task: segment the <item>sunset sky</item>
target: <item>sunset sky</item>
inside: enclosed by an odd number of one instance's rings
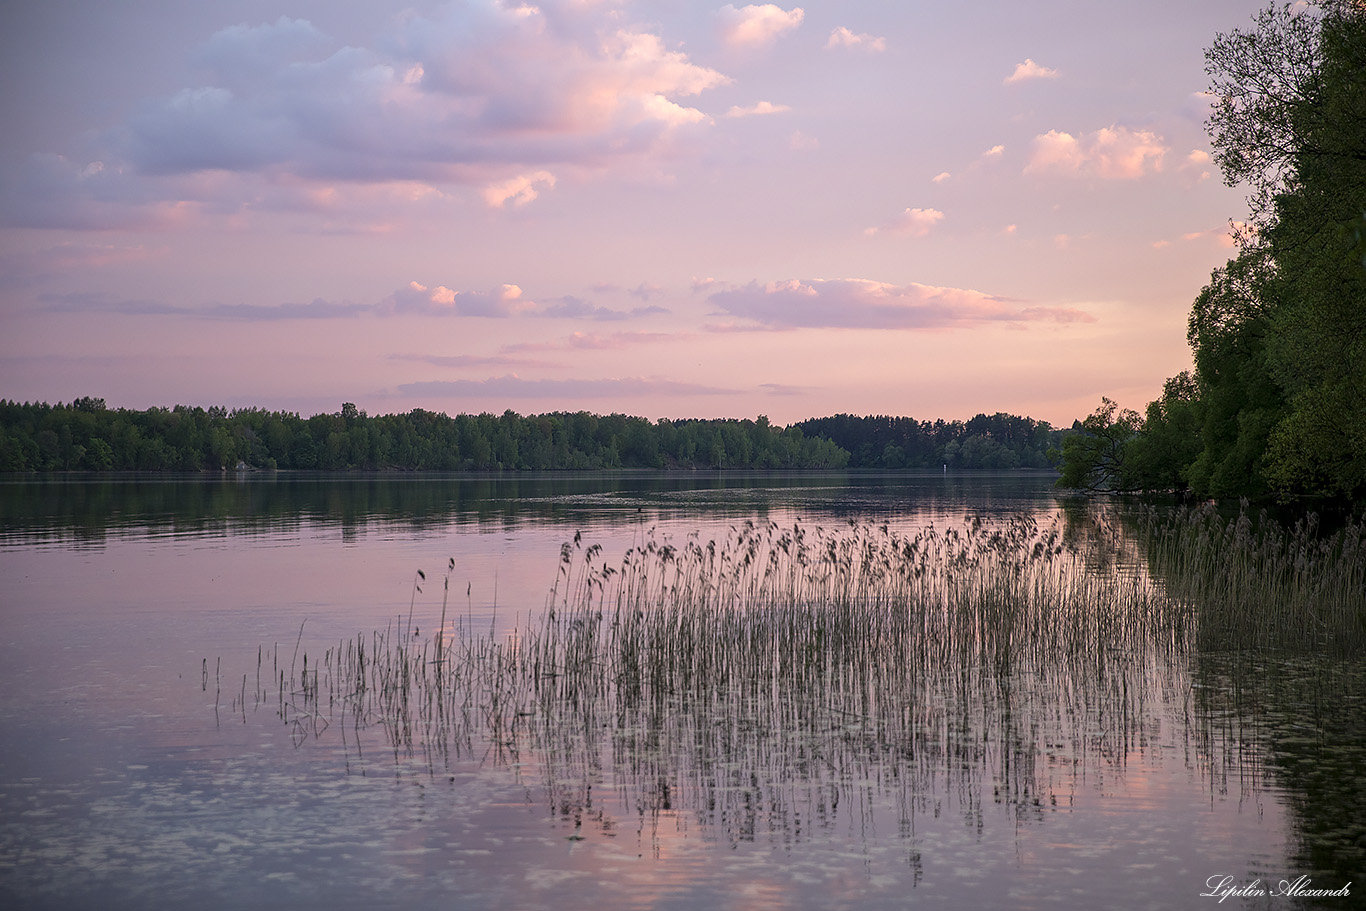
[[[1216,33],[1248,25],[1261,0],[925,3],[851,0],[751,6],[674,0],[546,0],[540,3],[295,0],[43,0],[0,10],[0,321],[0,398],[58,402],[89,394],[127,408],[182,404],[329,413],[352,401],[370,413],[588,410],[666,417],[769,417],[777,424],[841,412],[953,419],[998,410],[1068,425],[1107,395],[1140,410],[1190,358],[1184,335],[1189,305],[1214,268],[1230,257],[1229,223],[1246,215],[1245,189],[1225,187],[1209,156],[1203,51]]]

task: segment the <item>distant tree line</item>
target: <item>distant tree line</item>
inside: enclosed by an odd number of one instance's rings
[[[1207,125],[1227,184],[1251,186],[1251,221],[1240,231],[1238,254],[1215,273],[1193,303],[1187,329],[1195,368],[1168,380],[1161,396],[1141,414],[1106,399],[1065,444],[1061,484],[1074,488],[1187,491],[1201,497],[1366,498],[1366,6],[1357,0],[1318,0],[1308,5],[1273,5],[1257,16],[1255,29],[1219,35],[1206,54],[1215,106]]]
[[[909,418],[837,416],[810,420],[781,429],[766,419],[670,420],[573,412],[523,416],[513,413],[453,416],[422,410],[372,417],[348,402],[337,413],[309,416],[251,408],[154,407],[144,411],[107,407],[103,399],[84,397],[67,404],[0,402],[0,471],[217,470],[238,467],[304,470],[539,470],[637,468],[779,469],[866,468],[1048,468],[1047,450],[1059,445],[1061,434],[1045,423],[1003,414],[979,415],[968,422],[919,422]]]
[[[806,435],[830,440],[850,453],[849,467],[896,469],[941,467],[983,469],[1048,468],[1053,464],[1048,452],[1058,449],[1066,432],[1054,429],[1048,423],[1001,413],[990,415],[980,414],[967,421],[920,421],[907,417],[837,415],[807,420],[794,425]]]
[[[756,420],[658,420],[614,414],[602,416],[581,412],[521,416],[515,413],[448,416],[419,409],[406,413],[371,417],[348,402],[339,412],[303,418],[295,413],[213,407],[150,408],[144,411],[107,408],[103,399],[85,397],[66,404],[0,402],[0,471],[112,470],[214,470],[237,467],[308,470],[539,470],[635,468],[707,468],[798,469],[846,467],[850,454],[829,440],[806,437],[800,429],[774,427],[763,415]]]

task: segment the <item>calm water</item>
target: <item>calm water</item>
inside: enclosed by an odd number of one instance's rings
[[[7,907],[402,908],[1207,908],[1212,876],[1238,886],[1317,874],[1301,833],[1321,817],[1302,743],[1345,740],[1347,762],[1361,755],[1361,688],[1347,684],[1348,698],[1314,698],[1324,676],[1197,653],[1181,635],[1111,641],[1102,629],[1095,653],[1057,660],[1050,654],[926,683],[911,708],[860,712],[777,693],[763,711],[671,704],[652,716],[614,716],[573,731],[541,721],[511,735],[474,726],[451,740],[397,738],[382,720],[348,718],[335,688],[310,707],[289,707],[274,681],[281,670],[362,634],[417,626],[419,640],[439,624],[444,576],[455,624],[505,638],[541,617],[567,540],[601,545],[608,564],[641,543],[721,540],[748,521],[835,531],[864,523],[902,530],[960,528],[967,517],[1069,522],[1044,474],[686,475],[279,477],[272,476],[0,482],[0,904]],[[1225,899],[1222,906],[1293,907],[1292,898]]]

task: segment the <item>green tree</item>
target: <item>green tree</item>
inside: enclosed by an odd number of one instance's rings
[[[1191,371],[1185,371],[1165,382],[1162,397],[1148,405],[1140,433],[1130,445],[1126,457],[1131,484],[1145,490],[1167,490],[1182,492],[1189,489],[1189,469],[1203,450],[1198,385]]]
[[[1274,264],[1264,246],[1249,246],[1215,274],[1194,302],[1189,322],[1188,340],[1193,350],[1201,420],[1201,448],[1185,477],[1194,492],[1206,496],[1262,495],[1269,489],[1262,470],[1268,435],[1284,413],[1284,395],[1272,372],[1267,350],[1274,299]]]
[[[1141,419],[1137,412],[1128,409],[1120,410],[1116,402],[1103,397],[1100,406],[1075,428],[1075,432],[1064,438],[1061,451],[1062,469],[1057,486],[1074,490],[1097,491],[1109,490],[1122,491],[1133,489],[1129,476],[1131,470],[1127,463],[1128,448],[1141,429]]]
[[[1366,187],[1366,5],[1356,0],[1320,0],[1310,4],[1274,5],[1256,15],[1253,28],[1218,35],[1205,55],[1215,104],[1207,125],[1226,183],[1250,187],[1250,221],[1238,231],[1239,254],[1216,272],[1193,303],[1188,330],[1195,371],[1170,380],[1126,448],[1122,482],[1146,489],[1190,489],[1202,495],[1329,495],[1356,497],[1366,494]],[[1073,449],[1081,466],[1086,453]]]
[[[1240,259],[1259,259],[1256,284],[1251,290],[1257,312],[1243,323],[1248,343],[1240,372],[1250,399],[1236,414],[1241,438],[1233,449],[1241,454],[1221,473],[1214,448],[1230,434],[1208,436],[1204,462],[1192,473],[1193,484],[1208,476],[1210,492],[1240,492],[1232,478],[1247,469],[1253,493],[1263,485],[1282,493],[1355,495],[1366,491],[1366,282],[1356,229],[1366,208],[1366,7],[1351,0],[1323,0],[1310,10],[1275,5],[1257,16],[1255,30],[1219,36],[1206,56],[1218,103],[1209,122],[1216,154],[1228,183],[1250,185],[1254,231]],[[1196,338],[1197,376],[1210,356]],[[1211,415],[1227,403],[1208,402]]]
[[[1208,124],[1216,160],[1229,186],[1248,185],[1254,226],[1262,229],[1277,221],[1277,198],[1295,190],[1311,160],[1332,166],[1360,164],[1366,144],[1366,102],[1360,94],[1362,74],[1362,5],[1356,0],[1318,0],[1308,9],[1302,4],[1274,4],[1255,15],[1252,30],[1235,29],[1217,36],[1205,54],[1211,94],[1216,100]]]

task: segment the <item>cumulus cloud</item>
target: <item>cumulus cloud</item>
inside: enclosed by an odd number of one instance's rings
[[[1162,170],[1164,157],[1169,150],[1159,135],[1146,130],[1131,130],[1122,126],[1111,126],[1079,137],[1055,130],[1036,136],[1033,142],[1030,160],[1024,169],[1025,173],[1045,173],[1099,177],[1105,179],[1137,179],[1149,173]]]
[[[1190,152],[1181,162],[1180,170],[1197,182],[1210,179],[1212,157],[1206,152],[1198,149]]]
[[[694,62],[649,30],[623,25],[610,9],[587,6],[516,6],[486,1],[445,5],[430,17],[410,16],[371,47],[347,47],[304,21],[285,18],[260,26],[235,26],[214,34],[196,55],[204,81],[138,105],[125,121],[93,139],[98,152],[84,162],[42,157],[3,188],[4,213],[11,222],[82,227],[166,221],[158,206],[192,202],[231,210],[259,188],[333,181],[353,184],[412,182],[476,187],[513,204],[525,204],[551,184],[546,174],[603,172],[625,162],[649,160],[677,146],[683,132],[710,119],[684,100],[730,81],[725,75]]]
[[[273,78],[282,68],[301,61],[318,63],[330,56],[336,49],[336,43],[308,21],[281,16],[275,23],[254,27],[244,23],[221,29],[191,55],[192,62],[207,72],[216,84],[237,91],[256,88]]]
[[[776,105],[766,101],[761,101],[749,107],[732,106],[727,112],[725,116],[729,118],[733,118],[781,113],[791,111],[790,107],[786,105]]]
[[[514,284],[504,284],[487,292],[458,292],[444,286],[429,287],[416,281],[412,282],[385,298],[381,305],[382,310],[400,314],[451,315],[485,317],[506,317],[535,310],[537,304],[523,298],[522,288]]]
[[[950,172],[944,171],[932,178],[933,183],[942,183],[952,178]]]
[[[1024,62],[1017,65],[1014,71],[1003,80],[1004,84],[1009,84],[1036,79],[1052,79],[1060,76],[1057,70],[1042,66],[1036,63],[1029,57]]]
[[[804,10],[799,7],[787,11],[774,4],[750,5],[737,9],[734,5],[728,4],[719,10],[723,41],[733,46],[763,46],[772,43],[781,33],[797,28],[804,19]]]
[[[943,212],[932,208],[908,208],[895,218],[879,226],[867,228],[864,233],[871,235],[883,232],[906,234],[916,237],[926,236],[945,216]]]
[[[715,293],[707,299],[723,313],[770,329],[825,328],[907,330],[977,325],[985,323],[1054,322],[1091,322],[1094,318],[1083,311],[1069,308],[1027,306],[970,289],[929,286],[917,283],[898,285],[859,279],[825,280],[792,280],[762,284],[755,283]]]
[[[492,208],[502,208],[510,201],[515,206],[522,206],[538,198],[538,186],[553,188],[557,179],[550,173],[542,170],[530,174],[517,176],[491,184],[483,189],[483,195],[486,203]]]
[[[884,51],[887,45],[884,38],[866,34],[857,34],[846,27],[841,26],[832,30],[826,45],[827,49],[841,47],[858,49],[874,53]]]

